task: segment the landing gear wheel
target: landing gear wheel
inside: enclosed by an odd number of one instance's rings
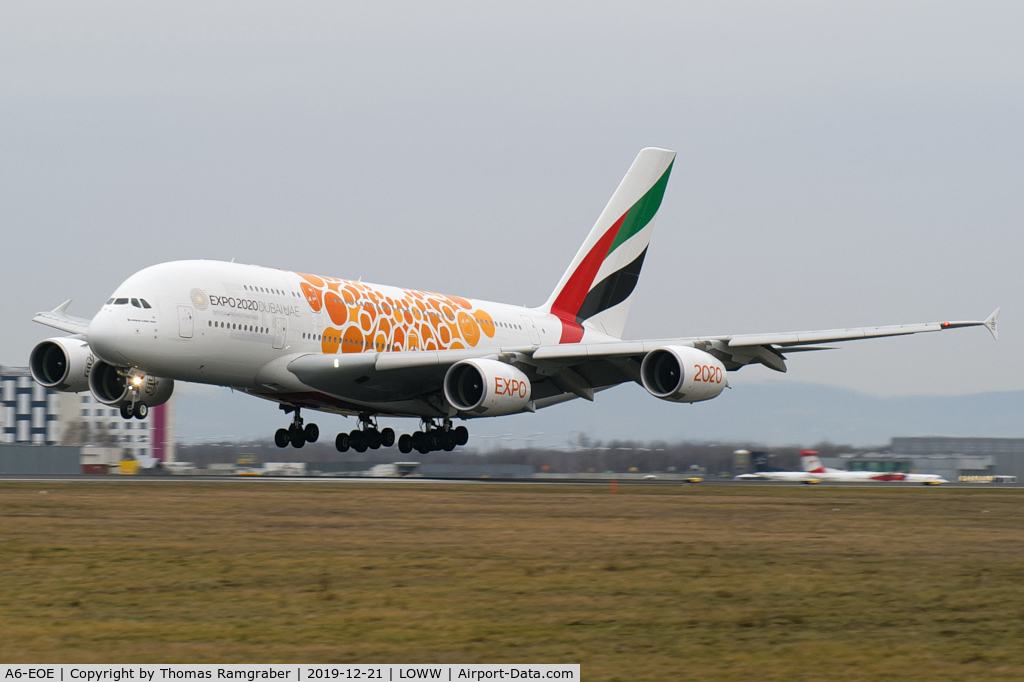
[[[365,433],[360,430],[354,430],[349,435],[350,446],[359,453],[362,453],[366,451],[368,447],[367,439]]]
[[[428,433],[428,439],[427,439],[430,450],[434,450],[434,451],[442,449],[443,444],[442,439],[442,433],[436,430]]]
[[[296,449],[301,448],[305,445],[306,441],[304,430],[300,428],[296,428],[289,433],[291,445]]]
[[[460,426],[455,428],[453,432],[455,437],[456,444],[459,446],[463,446],[467,443],[469,438],[469,434],[468,429],[464,426]]]
[[[443,450],[450,452],[454,450],[457,445],[455,434],[450,431],[441,433],[441,445]]]
[[[148,406],[143,402],[136,403],[133,411],[134,415],[137,419],[142,420],[146,418],[148,414]]]
[[[364,432],[366,437],[369,448],[375,450],[380,448],[382,443],[382,436],[377,430],[373,429]]]
[[[274,440],[276,445],[280,448],[285,448],[289,444],[290,440],[289,430],[283,428],[279,428],[275,433]]]
[[[304,432],[306,442],[313,443],[317,442],[319,435],[319,429],[317,425],[313,423],[305,425]]]
[[[347,452],[350,447],[350,441],[348,433],[340,433],[336,436],[335,445],[336,449],[340,452]]]
[[[394,430],[390,428],[385,428],[380,432],[381,442],[382,447],[390,447],[394,445],[396,437]]]
[[[402,454],[408,454],[413,450],[412,437],[408,434],[404,434],[398,438],[398,448]]]
[[[120,413],[123,419],[131,419],[133,415],[133,407],[130,402],[126,402],[121,404],[120,409]]]

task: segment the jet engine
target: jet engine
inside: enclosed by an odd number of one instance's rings
[[[532,387],[528,377],[515,367],[499,361],[487,359],[469,359],[453,364],[447,372],[443,384],[445,399],[458,411],[476,417],[508,415],[522,411],[530,401]]]
[[[102,361],[97,361],[89,376],[89,388],[97,402],[112,406],[118,406],[133,399],[132,392],[138,390],[136,400],[152,407],[163,404],[169,400],[173,392],[174,380],[137,373],[122,376],[116,368]]]
[[[89,389],[89,375],[97,360],[87,343],[81,339],[70,337],[57,337],[42,341],[33,348],[30,357],[30,371],[35,381],[46,388],[61,392],[81,392]]]
[[[692,403],[711,399],[719,396],[728,384],[724,366],[718,359],[703,351],[691,347],[679,346],[666,346],[652,351],[645,356],[641,366],[641,378],[643,386],[652,395],[665,401]]]

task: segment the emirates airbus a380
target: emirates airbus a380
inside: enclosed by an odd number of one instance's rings
[[[452,421],[531,412],[577,398],[592,400],[597,392],[632,380],[658,399],[686,404],[716,398],[727,385],[727,373],[755,362],[784,373],[787,354],[822,349],[820,344],[984,325],[995,335],[998,310],[985,320],[818,331],[709,336],[627,341],[621,336],[676,153],[650,147],[641,151],[545,304],[531,308],[236,263],[196,260],[164,263],[141,270],[124,281],[91,320],[66,315],[70,300],[52,311],[37,314],[34,320],[72,335],[44,340],[31,351],[30,368],[37,382],[56,391],[91,392],[97,401],[120,409],[123,418],[145,418],[149,408],[169,400],[176,380],[225,386],[276,402],[293,420],[274,434],[277,445],[299,447],[320,437],[317,425],[303,421],[304,409],[359,417],[361,428],[336,436],[337,450],[389,447],[396,442],[394,430],[377,428],[378,415],[420,419],[420,431],[396,439],[401,452],[453,449],[468,442],[468,430]]]

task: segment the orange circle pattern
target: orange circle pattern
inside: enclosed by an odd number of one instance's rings
[[[332,325],[324,330],[321,341],[322,353],[394,352],[405,351],[463,349],[475,347],[485,338],[492,338],[496,332],[493,317],[466,299],[413,290],[400,290],[401,298],[393,298],[363,283],[297,273],[303,278],[300,287],[313,313],[325,309]]]

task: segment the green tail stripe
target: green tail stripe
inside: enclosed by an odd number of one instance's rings
[[[618,247],[645,227],[659,210],[674,161],[674,159],[659,180],[649,189],[647,193],[630,208],[606,256],[611,254]]]

